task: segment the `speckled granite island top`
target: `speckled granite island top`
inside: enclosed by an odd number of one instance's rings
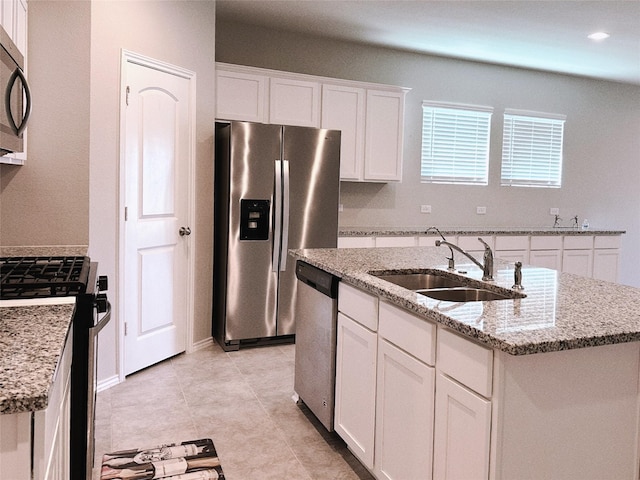
[[[322,249],[291,250],[290,254],[337,276],[345,282],[365,290],[491,347],[515,355],[523,355],[627,342],[640,341],[640,289],[559,272],[543,268],[523,266],[522,276],[525,298],[461,303],[438,301],[387,282],[368,273],[370,271],[416,269],[436,269],[446,271],[446,262],[442,250],[436,247],[395,247],[397,248]],[[514,285],[514,265],[496,258],[494,278],[494,285],[509,289]],[[458,263],[457,269],[467,271],[466,277],[468,283],[481,281],[482,271],[472,263]]]

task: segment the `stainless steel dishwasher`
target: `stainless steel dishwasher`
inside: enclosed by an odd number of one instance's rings
[[[334,404],[335,398],[335,365],[336,347],[338,278],[305,262],[298,261],[296,265],[296,275],[299,281],[295,306],[296,328],[295,368],[294,391],[325,427],[329,431],[333,431]]]

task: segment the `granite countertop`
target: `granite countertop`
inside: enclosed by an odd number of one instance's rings
[[[442,234],[446,236],[449,235],[620,235],[626,233],[626,230],[608,229],[597,229],[591,228],[584,230],[572,227],[455,227],[438,227]],[[396,236],[437,235],[437,232],[432,232],[426,233],[427,226],[415,227],[352,227],[344,226],[339,228],[339,236],[349,237],[366,236]]]
[[[396,247],[392,248],[354,248],[290,250],[291,256],[305,261],[339,277],[345,282],[370,292],[419,315],[448,327],[485,345],[515,355],[531,354],[635,341],[640,341],[640,289],[532,266],[522,266],[522,276],[525,298],[492,301],[459,303],[438,301],[387,282],[367,273],[371,271],[389,271],[407,269],[435,269],[445,271],[447,267],[442,250],[436,247]],[[495,258],[495,281],[489,289],[506,288],[510,290],[514,283],[514,264]],[[457,270],[466,270],[465,283],[481,282],[482,272],[473,262],[456,264]]]
[[[45,409],[48,404],[49,391],[53,383],[55,371],[62,354],[71,323],[74,305],[47,305],[16,307],[0,307],[0,414],[8,414]]]
[[[40,410],[47,407],[51,388],[58,363],[61,357],[70,327],[75,304],[61,305],[15,306],[0,306],[0,414],[8,414]],[[0,246],[0,256],[83,256],[87,254],[87,245],[72,245],[70,246]]]

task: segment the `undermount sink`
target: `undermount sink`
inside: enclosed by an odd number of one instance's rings
[[[382,271],[373,271],[367,272],[378,278],[415,292],[437,300],[453,302],[489,301],[522,298],[526,296],[522,293],[494,286],[491,290],[480,286],[469,285],[471,282],[452,278],[451,274],[443,271],[437,271],[417,272],[413,270],[405,272],[399,271],[389,273]]]
[[[428,289],[438,289],[465,286],[461,281],[442,275],[436,272],[418,273],[378,274],[375,272],[368,272],[381,279],[410,290],[416,291]]]
[[[424,295],[437,300],[452,302],[488,301],[499,300],[505,300],[509,299],[520,298],[520,295],[510,294],[504,294],[480,288],[466,287],[453,287],[453,288],[418,290],[417,293]]]

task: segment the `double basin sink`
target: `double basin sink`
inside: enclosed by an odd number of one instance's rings
[[[452,274],[437,270],[421,271],[411,270],[407,271],[395,271],[391,273],[373,271],[367,272],[378,278],[428,297],[438,300],[452,302],[488,301],[522,298],[526,296],[522,293],[493,285],[491,289],[482,287],[478,281],[476,285],[470,284],[473,280],[460,280]]]

